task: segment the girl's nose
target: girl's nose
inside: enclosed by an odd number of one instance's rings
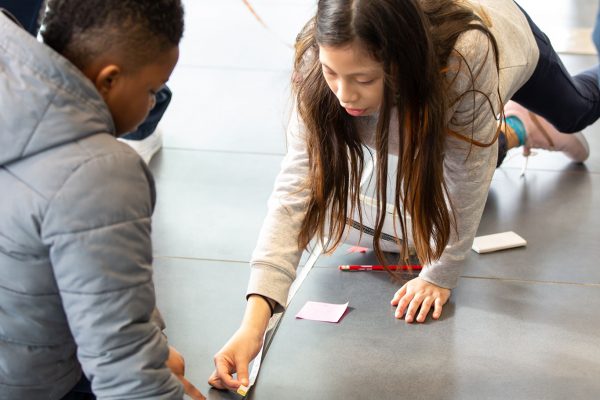
[[[352,91],[351,85],[341,82],[338,85],[338,89],[336,95],[341,104],[351,104],[356,98],[356,93],[353,89]]]

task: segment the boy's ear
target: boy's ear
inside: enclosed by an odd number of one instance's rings
[[[105,98],[109,93],[116,85],[121,75],[121,71],[120,67],[114,64],[110,64],[105,66],[99,71],[94,80],[95,85],[100,94]]]

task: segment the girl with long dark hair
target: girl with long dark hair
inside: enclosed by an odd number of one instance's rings
[[[372,246],[383,261],[383,251],[396,249],[405,259],[412,248],[424,267],[419,276],[406,283],[391,299],[398,319],[404,316],[407,322],[423,322],[430,310],[434,319],[440,318],[443,307],[457,283],[465,257],[469,251],[483,211],[493,172],[510,147],[523,145],[526,156],[533,146],[562,151],[576,161],[586,160],[589,151],[585,140],[579,131],[600,117],[600,97],[597,68],[571,78],[545,36],[513,0],[320,0],[316,15],[298,35],[293,85],[296,107],[288,132],[288,151],[269,203],[269,210],[253,256],[247,308],[241,327],[215,357],[216,371],[208,381],[217,388],[235,388],[248,382],[247,366],[259,351],[269,317],[275,308],[284,306],[302,252],[313,239],[320,240],[328,251],[348,239],[349,230],[373,231]],[[377,155],[374,170],[375,201],[373,207],[365,207],[360,193],[367,147]],[[391,234],[398,239],[390,245],[381,240],[391,219]],[[389,154],[397,156],[397,166],[390,170]]]

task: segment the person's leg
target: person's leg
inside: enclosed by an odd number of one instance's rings
[[[43,16],[45,0],[0,0],[0,8],[6,9],[10,14],[16,18],[23,27],[25,29],[36,37],[40,27],[41,16]]]
[[[600,57],[600,0],[599,2],[596,19],[592,35],[592,39],[597,51],[597,52]],[[599,85],[600,83],[600,77],[599,79]]]
[[[122,136],[123,139],[132,140],[143,140],[153,133],[166,110],[171,100],[172,94],[170,90],[167,86],[163,86],[156,94],[156,102],[146,119],[135,131]]]
[[[512,99],[529,110],[542,117],[552,124],[557,130],[563,133],[569,133],[578,132],[596,121],[600,116],[600,87],[598,81],[598,66],[575,76],[571,76],[562,63],[547,37],[533,22],[527,14],[523,11],[529,22],[539,48],[540,55],[538,63],[533,74],[526,84],[516,92]]]
[[[172,94],[167,86],[163,86],[160,91],[156,94],[156,103],[146,119],[136,130],[121,137],[120,139],[129,145],[148,163],[152,157],[162,146],[162,134],[156,129],[158,124],[166,110],[171,100]]]
[[[592,35],[593,42],[595,45],[598,54],[600,54],[600,0],[599,3],[596,20]]]
[[[523,146],[523,154],[528,157],[533,149],[535,148],[553,151],[560,151],[573,161],[578,162],[583,162],[589,157],[589,147],[587,141],[581,132],[571,133],[568,134],[560,132],[548,121],[544,118],[535,114],[521,105],[511,100],[505,105],[504,110],[506,118],[506,129],[507,137],[514,139],[508,143],[507,149],[519,146]]]
[[[83,374],[80,380],[71,390],[71,391],[64,396],[61,400],[97,400],[91,389],[91,385],[89,381]]]

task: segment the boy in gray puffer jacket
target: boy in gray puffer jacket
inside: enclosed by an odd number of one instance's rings
[[[45,46],[0,13],[0,399],[62,399],[87,377],[96,398],[182,399],[183,387],[166,363],[170,351],[155,314],[155,296],[152,278],[151,217],[155,201],[154,181],[145,163],[128,147],[115,138],[136,128],[154,104],[154,95],[169,78],[178,58],[178,45],[183,32],[183,9],[179,0],[50,0],[43,34]],[[196,390],[194,398],[203,398]]]

